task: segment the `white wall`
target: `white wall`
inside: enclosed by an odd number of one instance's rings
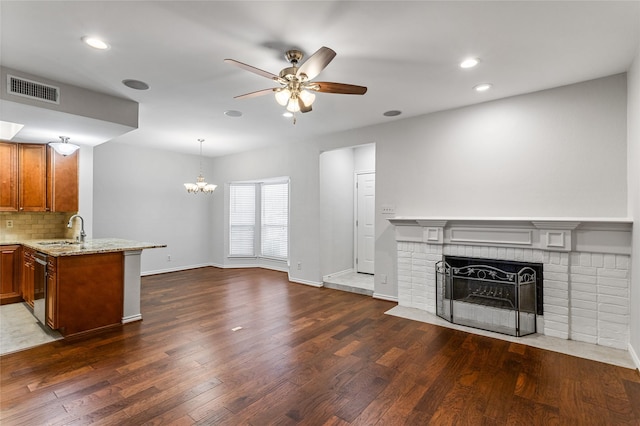
[[[216,192],[212,195],[188,194],[182,183],[195,181],[199,171],[199,161],[197,156],[179,154],[160,150],[144,149],[129,145],[110,142],[94,147],[94,211],[93,238],[119,238],[163,244],[168,244],[167,248],[148,249],[143,251],[141,261],[142,274],[194,267],[210,264],[211,258],[212,203],[223,194]],[[209,179],[209,161],[203,161],[203,175]],[[167,255],[171,255],[171,261],[167,261]]]
[[[331,135],[316,141],[321,150],[372,142],[376,142],[376,226],[375,295],[397,297],[394,229],[380,212],[382,204],[396,205],[396,216],[561,217],[623,217],[627,216],[626,137],[626,75],[617,75],[605,78],[462,108]],[[384,274],[388,276],[387,284],[381,283]]]
[[[290,264],[296,266],[290,268],[289,277],[293,281],[315,285],[321,285],[320,262],[319,223],[319,152],[315,144],[297,141],[292,143],[271,148],[252,151],[213,159],[212,181],[223,187],[230,182],[265,179],[286,176],[290,177]],[[213,205],[213,216],[214,224],[211,236],[213,264],[227,267],[247,263],[243,260],[227,259],[228,241],[225,218],[228,214],[225,210],[223,194],[219,194]],[[297,269],[297,262],[301,262],[301,268]]]
[[[121,237],[169,244],[169,248],[143,251],[143,272],[210,262],[226,266],[233,265],[226,258],[225,239],[224,183],[281,176],[291,177],[291,265],[302,263],[301,271],[291,267],[290,276],[293,281],[315,284],[321,283],[320,192],[320,151],[376,143],[376,227],[375,294],[380,297],[397,297],[394,229],[380,212],[381,204],[395,205],[397,215],[555,217],[623,217],[627,215],[627,91],[625,74],[443,112],[335,134],[309,141],[293,141],[286,145],[214,159],[206,162],[204,173],[208,180],[219,185],[213,198],[190,196],[183,191],[182,182],[194,180],[197,170],[197,157],[108,143],[94,148],[94,237]],[[165,262],[167,253],[175,257],[173,262]],[[388,277],[386,285],[381,282],[383,275]]]
[[[627,111],[628,123],[628,194],[629,216],[634,219],[634,225],[632,239],[631,290],[630,341],[630,351],[638,368],[640,369],[640,46],[636,57],[628,73]]]
[[[321,272],[323,276],[353,269],[354,239],[354,148],[345,148],[326,152],[320,154],[320,216]]]
[[[362,146],[358,146],[354,148],[354,169],[355,173],[364,172],[375,172],[375,144],[370,144]]]
[[[93,163],[93,147],[87,146],[81,146],[79,150],[79,168],[78,172],[79,182],[79,208],[78,213],[83,217],[85,232],[88,238],[93,238]]]

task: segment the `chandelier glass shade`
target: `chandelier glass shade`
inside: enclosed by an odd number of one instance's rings
[[[213,184],[208,184],[202,174],[202,144],[204,141],[204,139],[197,139],[200,143],[200,172],[196,180],[196,183],[184,183],[185,188],[188,193],[199,193],[212,194],[217,186]]]
[[[69,143],[69,137],[59,136],[61,142],[50,142],[49,145],[58,153],[64,156],[67,156],[72,154],[79,149],[79,146],[74,144]]]

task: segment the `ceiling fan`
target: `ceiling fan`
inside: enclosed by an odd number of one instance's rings
[[[244,99],[275,93],[276,101],[281,105],[286,107],[287,111],[294,113],[299,111],[303,113],[311,111],[315,96],[314,92],[361,95],[366,93],[367,87],[341,83],[327,82],[317,82],[311,81],[336,57],[336,52],[327,47],[321,47],[303,63],[298,66],[303,57],[303,53],[298,50],[289,50],[285,53],[285,57],[291,66],[281,70],[279,75],[274,74],[232,59],[225,59],[224,61],[256,74],[270,79],[280,84],[280,87],[265,89],[233,97],[237,99]]]

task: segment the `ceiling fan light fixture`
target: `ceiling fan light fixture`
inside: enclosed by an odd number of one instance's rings
[[[277,82],[281,86],[270,89],[265,89],[234,97],[235,99],[252,98],[273,93],[278,104],[284,107],[290,113],[300,112],[305,113],[312,111],[312,106],[316,96],[314,92],[321,92],[339,94],[364,95],[367,91],[367,87],[333,82],[311,82],[336,56],[336,52],[324,45],[308,58],[304,63],[300,64],[303,57],[302,51],[293,49],[286,52],[285,57],[292,66],[282,69],[278,75],[232,59],[225,59],[226,62],[253,73]],[[295,123],[295,116],[293,122]]]
[[[297,98],[291,97],[288,102],[286,108],[286,110],[293,113],[301,111],[300,110],[300,106]]]
[[[275,93],[275,98],[278,103],[282,106],[286,106],[288,103],[291,97],[291,91],[286,88],[282,88],[284,89],[277,90]]]
[[[304,105],[308,107],[312,105],[315,100],[316,96],[315,94],[306,90],[302,90],[299,95],[299,97],[303,103]]]

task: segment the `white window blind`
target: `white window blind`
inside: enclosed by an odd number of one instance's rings
[[[261,252],[262,256],[287,259],[288,255],[288,216],[289,204],[288,200],[289,192],[289,187],[288,183],[262,183],[261,202]]]
[[[230,256],[255,256],[255,225],[256,215],[255,184],[230,184],[230,229],[229,250]]]

